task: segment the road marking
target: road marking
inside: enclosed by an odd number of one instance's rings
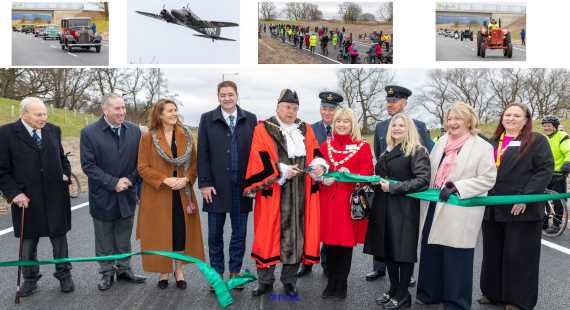
[[[72,211],[82,208],[89,205],[89,202],[85,202],[72,207],[71,210]],[[1,230],[0,231],[0,236],[7,234],[11,232],[13,232],[13,227],[9,227],[9,228]]]
[[[77,57],[77,55],[69,52],[66,53],[72,56]]]
[[[541,242],[542,245],[549,247],[555,250],[559,251],[568,255],[570,255],[570,249],[559,245],[549,241],[542,239]]]
[[[52,45],[50,45],[50,47],[55,49],[59,47],[58,46]]]
[[[311,53],[311,55],[317,55],[324,58],[329,60],[335,63],[341,64],[343,63],[336,60],[323,55],[318,53],[319,52],[313,52],[315,53]],[[287,42],[281,42],[287,44],[291,46],[296,49],[298,45],[292,44],[294,43],[289,42],[285,41]],[[306,48],[301,49],[310,52],[310,50]],[[278,41],[279,41],[279,39],[275,39]],[[315,50],[317,49],[316,47]]]

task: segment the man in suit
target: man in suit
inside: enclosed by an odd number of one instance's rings
[[[377,124],[375,129],[374,144],[374,152],[377,160],[387,148],[386,136],[391,119],[394,115],[403,112],[407,104],[407,99],[412,95],[412,91],[404,87],[395,85],[389,85],[385,87],[386,94],[386,107],[390,118],[382,121]],[[432,140],[425,124],[419,120],[413,119],[422,143],[428,150],[428,153],[432,149],[434,144]],[[383,262],[374,260],[373,265],[373,271],[366,275],[366,280],[372,281],[385,275],[385,266]],[[412,277],[411,285],[415,284],[415,281]]]
[[[104,114],[100,119],[81,130],[80,147],[82,169],[88,178],[90,214],[93,218],[95,237],[95,250],[96,256],[104,256],[131,252],[131,237],[134,217],[137,201],[137,194],[134,185],[138,178],[137,165],[138,149],[141,133],[138,126],[125,120],[126,114],[126,107],[122,96],[115,94],[111,94],[104,99],[102,109]],[[131,269],[129,258],[115,261],[101,261],[99,272],[102,276],[97,288],[102,291],[108,290],[113,285],[115,273],[117,279],[133,283],[145,283],[145,278],[134,274]]]
[[[339,94],[334,92],[325,91],[318,94],[321,101],[320,112],[321,116],[321,120],[311,125],[318,142],[320,146],[325,142],[327,138],[332,138],[333,130],[333,125],[332,123],[334,115],[341,102],[343,101],[343,97]],[[297,274],[298,277],[303,277],[312,271],[312,265],[301,264],[301,266]],[[321,265],[325,274],[327,274],[326,255],[323,247],[321,247]]]
[[[0,190],[12,205],[11,210],[15,236],[22,237],[22,261],[37,261],[37,246],[40,237],[49,237],[52,245],[54,258],[68,258],[68,246],[66,234],[71,228],[71,211],[69,193],[69,183],[71,172],[71,166],[65,155],[61,142],[61,132],[60,128],[47,122],[47,108],[39,98],[28,97],[21,100],[21,115],[18,121],[0,127],[0,140],[2,144],[0,151]],[[37,288],[37,282],[41,277],[38,266],[22,267],[24,282],[18,293],[21,298],[32,295]],[[73,292],[74,286],[70,272],[72,268],[70,263],[56,264],[54,276],[60,281],[60,290],[65,293]],[[21,220],[24,211],[23,236],[20,236]]]
[[[243,190],[242,185],[244,179],[252,143],[253,131],[257,122],[256,116],[237,105],[238,96],[237,85],[231,81],[223,81],[217,86],[219,106],[213,110],[202,114],[199,126],[197,158],[198,162],[198,184],[203,197],[203,210],[208,213],[208,243],[210,263],[215,270],[223,276],[225,270],[224,253],[223,230],[227,212],[230,216],[232,232],[229,248],[229,266],[230,278],[239,275],[242,267],[245,247],[248,214],[252,209],[252,199],[242,195]]]

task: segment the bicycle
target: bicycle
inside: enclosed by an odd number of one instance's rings
[[[544,220],[542,232],[543,236],[554,238],[559,236],[563,234],[568,224],[568,214],[569,212],[566,199],[561,199],[557,200],[550,200],[545,203],[544,216]],[[544,192],[547,194],[557,194],[557,192],[548,189]],[[562,211],[561,214],[557,214],[556,211],[557,208]]]
[[[78,176],[72,172],[71,173],[71,177],[69,187],[69,193],[71,198],[75,198],[79,197],[79,196],[82,191]],[[73,156],[71,152],[69,152],[65,153],[65,155],[68,159]]]

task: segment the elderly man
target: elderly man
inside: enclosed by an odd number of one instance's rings
[[[122,96],[115,94],[111,94],[105,98],[102,108],[104,114],[99,120],[81,130],[80,147],[82,169],[88,178],[89,188],[89,201],[90,213],[93,218],[95,237],[95,250],[96,256],[103,256],[115,254],[127,253],[131,251],[131,237],[137,198],[136,188],[132,185],[137,183],[138,176],[137,167],[138,149],[141,133],[138,126],[125,120],[126,114],[126,107]],[[115,273],[117,279],[133,283],[145,283],[145,278],[133,274],[129,258],[116,261],[99,261],[101,278],[97,288],[102,291],[108,290],[112,286]]]
[[[297,93],[285,88],[278,97],[276,115],[260,123],[255,127],[245,182],[244,195],[255,195],[254,224],[254,238],[252,248],[252,256],[255,260],[259,278],[259,287],[253,291],[253,296],[260,296],[273,290],[275,264],[283,263],[281,278],[287,296],[293,298],[297,297],[296,282],[296,273],[300,263],[309,264],[319,263],[319,210],[318,184],[315,184],[311,177],[322,175],[327,165],[325,160],[319,156],[319,147],[312,130],[311,126],[297,118],[299,103]]]
[[[396,85],[389,85],[385,87],[386,94],[386,107],[390,118],[382,121],[377,124],[375,129],[374,144],[374,153],[377,160],[386,149],[387,147],[386,137],[391,117],[399,113],[402,113],[407,105],[408,98],[412,95],[412,91],[404,87]],[[431,151],[434,145],[426,126],[423,122],[413,119],[419,135],[421,144]],[[366,280],[371,281],[377,278],[385,275],[385,266],[382,261],[374,260],[373,265],[373,271],[366,275]],[[414,285],[416,281],[412,278],[410,285]]]
[[[2,144],[0,151],[0,189],[12,206],[11,210],[15,236],[23,238],[22,245],[22,260],[37,261],[37,245],[40,237],[49,237],[52,245],[54,258],[68,258],[67,232],[71,229],[71,213],[69,193],[69,183],[71,172],[70,164],[65,155],[61,142],[61,132],[60,128],[47,122],[47,109],[42,100],[32,97],[21,100],[21,115],[18,121],[0,127],[0,140]],[[21,298],[32,295],[37,290],[37,282],[40,278],[39,266],[22,267],[24,282],[18,293]],[[60,281],[61,292],[69,293],[75,290],[70,271],[72,267],[70,263],[56,264],[54,276]],[[20,235],[21,217],[24,217],[23,234]]]

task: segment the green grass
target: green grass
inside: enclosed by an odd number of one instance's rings
[[[88,114],[59,109],[48,107],[48,122],[58,126],[62,129],[62,135],[65,137],[71,136],[72,137],[79,137],[80,131],[85,125],[94,121],[98,118],[92,114]],[[5,98],[0,98],[0,125],[15,121],[19,118],[19,103],[18,101]]]

